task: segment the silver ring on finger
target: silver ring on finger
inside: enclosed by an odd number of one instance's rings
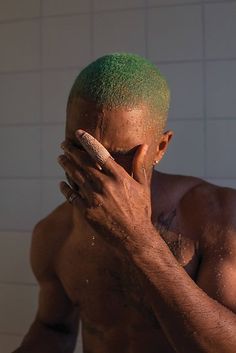
[[[72,202],[80,196],[76,193],[74,192],[73,191],[69,197],[68,198],[68,202],[70,203],[74,203]]]

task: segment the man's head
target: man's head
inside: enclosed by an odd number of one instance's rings
[[[67,124],[66,135],[68,139],[75,141],[74,132],[76,129],[81,128],[87,131],[96,137],[110,152],[120,154],[135,150],[135,147],[143,143],[150,144],[149,153],[150,159],[161,159],[162,156],[157,157],[157,152],[161,150],[156,146],[162,144],[162,150],[163,154],[171,134],[167,135],[163,133],[167,117],[169,105],[170,95],[167,83],[165,79],[154,65],[145,59],[137,55],[129,54],[117,53],[103,56],[90,64],[79,74],[74,83],[69,96],[67,111]],[[164,139],[167,142],[163,145]]]

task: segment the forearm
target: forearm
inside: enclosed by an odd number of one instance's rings
[[[141,244],[130,241],[126,244],[129,255],[141,274],[147,291],[147,296],[155,314],[172,347],[179,353],[184,353],[188,352],[197,353],[232,353],[236,352],[236,323],[235,316],[232,312],[222,305],[208,296],[204,291],[200,289],[179,264],[160,235],[153,229],[150,233],[142,236],[138,239],[145,239],[145,243]]]
[[[25,337],[20,347],[12,353],[72,353],[74,349],[76,343],[76,339],[77,333],[67,333],[57,330],[50,328],[44,325],[37,321],[35,321],[32,325],[29,331]]]

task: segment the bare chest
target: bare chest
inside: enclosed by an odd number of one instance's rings
[[[89,322],[103,330],[107,328],[127,324],[130,331],[133,328],[142,327],[142,330],[160,327],[150,308],[149,304],[145,298],[145,290],[141,279],[138,272],[130,262],[123,258],[97,234],[88,225],[84,224],[80,232],[79,239],[76,234],[71,234],[61,250],[57,260],[58,273],[64,287],[68,296],[74,304],[79,306],[81,318],[85,322]],[[171,231],[168,227],[158,224],[162,231],[163,238],[177,260],[184,268],[190,277],[194,279],[197,272],[198,264],[199,260],[193,242],[180,233]]]

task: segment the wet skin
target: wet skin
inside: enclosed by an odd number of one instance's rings
[[[50,352],[72,352],[79,318],[82,323],[82,331],[85,353],[157,353],[222,352],[233,353],[236,347],[235,334],[236,320],[235,316],[236,306],[236,252],[235,217],[233,213],[236,203],[235,190],[217,187],[197,178],[163,174],[154,170],[152,174],[153,161],[163,157],[171,135],[170,131],[157,140],[152,127],[146,129],[147,113],[145,107],[129,111],[125,110],[111,111],[99,108],[89,102],[79,99],[69,104],[67,113],[66,152],[73,152],[73,145],[84,155],[79,142],[75,135],[76,129],[82,129],[88,132],[104,145],[114,157],[116,162],[131,175],[133,166],[132,162],[139,145],[146,143],[149,147],[145,159],[145,168],[148,178],[151,201],[151,222],[156,233],[149,226],[137,235],[131,234],[132,242],[124,246],[112,241],[113,234],[107,234],[97,231],[84,216],[83,207],[65,202],[35,226],[32,244],[32,266],[41,288],[39,307],[36,319],[19,352],[32,352],[26,347],[33,347],[37,341],[39,351]],[[45,336],[50,345],[41,343]],[[119,203],[122,208],[122,189]],[[89,164],[94,162],[86,155]]]

